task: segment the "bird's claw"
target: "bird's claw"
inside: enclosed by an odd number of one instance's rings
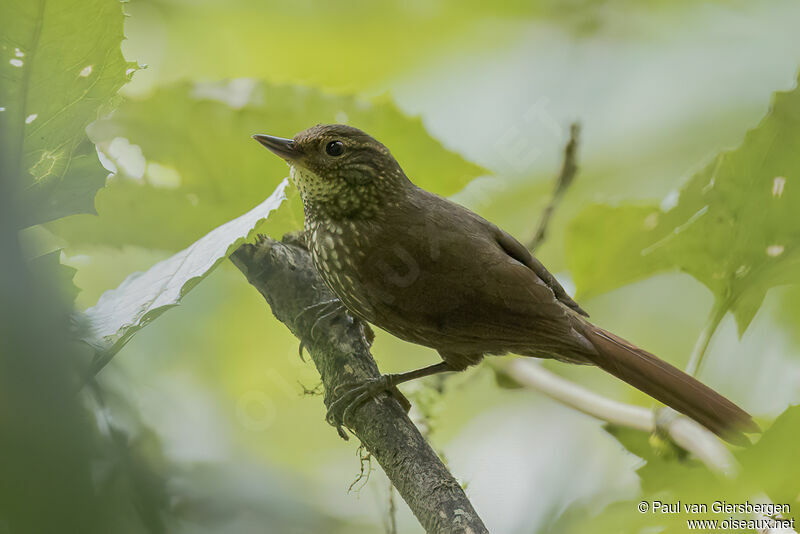
[[[337,429],[342,438],[347,439],[343,427],[349,426],[348,421],[354,410],[370,399],[385,391],[391,390],[392,386],[391,375],[382,375],[359,382],[353,382],[340,384],[335,387],[333,391],[335,398],[328,407],[326,421]]]

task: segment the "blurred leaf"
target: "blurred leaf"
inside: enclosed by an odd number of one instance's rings
[[[0,124],[0,158],[7,173],[16,181],[15,194],[22,205],[23,227],[77,213],[94,212],[93,198],[97,190],[103,186],[108,173],[99,162],[93,146],[86,138],[85,127],[101,113],[110,109],[119,88],[124,84],[135,67],[124,60],[120,48],[123,37],[123,10],[119,0],[64,0],[57,2],[22,0],[4,0],[0,6]]]
[[[657,458],[656,452],[650,444],[650,433],[627,427],[610,423],[603,425],[603,429],[616,439],[625,449],[642,459],[648,461]]]
[[[347,92],[362,91],[399,75],[425,67],[454,49],[485,53],[486,49],[510,44],[517,33],[497,25],[487,27],[476,40],[476,25],[487,17],[511,19],[517,15],[529,16],[543,10],[539,2],[517,2],[490,5],[475,1],[468,5],[452,0],[432,4],[424,2],[351,2],[346,6],[324,2],[239,1],[186,3],[156,0],[132,6],[133,14],[141,13],[141,18],[132,19],[131,45],[143,59],[155,67],[145,74],[162,84],[188,77],[214,79],[255,76],[283,83],[299,83]],[[170,46],[158,47],[152,40],[152,35],[165,32]],[[204,39],[196,39],[199,28],[204,32]]]
[[[569,230],[570,267],[582,293],[607,290],[666,269],[678,268],[689,273],[708,287],[720,303],[735,314],[740,334],[747,328],[769,288],[800,280],[800,187],[800,159],[796,156],[800,142],[800,88],[789,92],[776,93],[769,113],[756,128],[748,132],[743,143],[735,150],[721,153],[683,187],[676,205],[666,212],[654,207],[591,207],[575,220]]]
[[[642,492],[636,499],[612,504],[599,515],[580,521],[567,517],[563,523],[568,532],[585,532],[590,524],[593,532],[639,532],[644,528],[664,527],[663,532],[686,532],[686,519],[725,519],[732,516],[741,519],[753,519],[753,515],[743,514],[713,513],[711,505],[714,501],[726,501],[730,503],[758,502],[758,496],[765,492],[774,504],[789,504],[792,510],[800,506],[800,470],[796,465],[797,444],[800,439],[800,406],[792,406],[779,416],[754,446],[742,449],[736,455],[742,468],[737,479],[718,478],[697,461],[687,461],[661,456],[648,442],[647,434],[631,429],[609,425],[605,428],[629,450],[647,462],[637,470],[642,482]],[[656,499],[664,503],[680,503],[679,512],[665,514],[654,510],[652,504]],[[703,503],[709,507],[707,512],[687,513],[684,504]],[[642,501],[647,501],[650,506],[647,512],[641,513],[636,506]]]
[[[60,293],[66,304],[72,304],[80,291],[75,285],[73,281],[77,269],[60,263],[61,250],[56,250],[49,253],[36,257],[29,261],[29,266],[35,278],[43,282],[51,282],[56,291]]]
[[[288,136],[320,122],[345,122],[364,129],[388,145],[409,175],[420,185],[444,195],[451,194],[485,171],[448,150],[428,135],[419,119],[406,117],[385,97],[370,103],[350,97],[332,96],[306,88],[270,85],[249,80],[236,80],[228,84],[179,84],[159,91],[146,100],[125,102],[111,118],[93,123],[89,133],[119,169],[119,173],[97,197],[98,217],[80,215],[50,225],[55,232],[67,238],[70,244],[136,245],[173,250],[199,238],[204,233],[245,211],[253,202],[264,198],[275,184],[274,177],[286,175],[286,164],[249,138],[254,132]],[[294,211],[294,227],[302,225],[302,211]]]
[[[682,533],[687,531],[687,519],[727,519],[731,514],[714,514],[710,504],[718,500],[725,500],[729,502],[743,502],[748,496],[736,483],[713,474],[699,461],[688,459],[682,454],[674,454],[675,449],[666,449],[661,442],[654,444],[649,434],[625,427],[606,425],[606,430],[616,438],[625,448],[646,461],[637,471],[641,481],[642,491],[636,498],[614,503],[605,508],[600,514],[583,519],[567,516],[555,524],[553,532],[596,532],[639,533],[645,531],[672,533]],[[686,505],[703,503],[709,508],[704,512],[687,510]],[[643,512],[638,508],[643,500],[649,507]],[[678,507],[666,511],[666,504]],[[663,504],[654,506],[657,501]]]
[[[667,234],[668,230],[657,225],[661,212],[658,207],[640,206],[620,206],[616,207],[595,204],[586,208],[570,224],[567,231],[568,264],[577,286],[579,296],[584,297],[605,292],[650,275],[669,266],[666,259],[657,251],[646,255],[641,252],[654,242]]]
[[[766,493],[775,504],[789,504],[796,518],[796,510],[800,509],[800,466],[797,461],[797,451],[800,444],[800,406],[792,406],[782,413],[764,433],[758,442],[752,447],[743,450],[737,455],[742,467],[742,479],[752,490],[755,494]]]
[[[637,471],[644,491],[651,494],[667,490],[674,477],[679,473],[687,474],[706,471],[705,467],[700,462],[688,457],[687,452],[676,445],[655,435],[619,425],[605,424],[604,429],[616,439],[629,451],[646,461]]]
[[[276,532],[297,534],[336,533],[358,533],[375,532],[372,528],[352,520],[348,521],[314,508],[313,502],[308,499],[307,489],[297,483],[282,470],[271,471],[256,464],[249,464],[239,461],[239,463],[194,463],[190,465],[179,465],[172,482],[173,497],[175,504],[174,513],[183,521],[175,533],[198,534],[232,532],[244,534],[268,532]]]
[[[105,361],[119,351],[135,333],[168,309],[179,304],[182,298],[243,242],[251,237],[255,227],[280,205],[285,198],[284,190],[288,183],[285,179],[269,198],[245,214],[217,228],[184,250],[157,264],[144,273],[136,273],[130,276],[118,287],[103,294],[96,305],[84,312],[89,332],[84,340],[98,351]]]
[[[794,338],[795,342],[800,343],[800,329],[796,327],[800,324],[800,285],[796,285],[785,288],[782,292],[780,300],[780,312],[772,315],[776,323],[783,326],[788,334]]]
[[[495,366],[490,369],[492,370],[496,386],[503,389],[522,389],[525,387],[521,384],[502,367],[500,366]]]
[[[70,303],[63,302],[54,290],[50,275],[40,278],[40,271],[23,260],[19,239],[15,200],[9,190],[13,185],[3,174],[0,178],[0,530],[17,534],[36,534],[52,532],[108,533],[113,527],[106,512],[109,508],[103,495],[97,492],[92,480],[92,462],[97,444],[94,421],[75,389],[79,354],[69,332]]]
[[[130,7],[133,15],[129,28],[131,49],[151,66],[134,84],[162,84],[189,77],[213,79],[254,76],[278,82],[301,83],[346,92],[374,90],[394,81],[433,68],[457,54],[463,58],[479,56],[514,45],[524,38],[528,22],[547,24],[576,33],[591,34],[605,27],[619,33],[621,24],[641,32],[641,22],[632,13],[656,9],[667,15],[693,5],[689,0],[628,0],[613,2],[590,0],[563,2],[548,0],[511,0],[496,2],[446,0],[428,1],[384,0],[380,2],[365,0],[352,1],[345,4],[317,1],[289,2],[274,0],[187,1],[183,0],[139,0]]]

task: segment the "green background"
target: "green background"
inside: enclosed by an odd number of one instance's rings
[[[599,422],[527,390],[499,388],[486,364],[453,378],[404,386],[415,405],[413,412],[493,533],[624,532],[662,525],[681,533],[680,519],[643,515],[634,508],[641,499],[737,502],[763,493],[800,511],[796,457],[800,413],[786,408],[800,401],[800,292],[797,287],[800,249],[800,94],[795,90],[800,62],[800,4],[792,1],[734,2],[591,1],[555,2],[319,2],[140,0],[51,1],[38,35],[36,5],[20,0],[4,6],[0,101],[4,143],[8,176],[20,175],[22,224],[22,243],[28,257],[59,249],[62,263],[75,269],[76,307],[86,310],[133,272],[147,269],[263,201],[288,173],[283,164],[248,138],[252,132],[288,136],[319,122],[346,122],[363,128],[388,145],[413,181],[470,207],[526,241],[547,201],[572,120],[583,124],[577,180],[564,198],[538,256],[600,324],[683,368],[712,309],[722,317],[699,378],[747,409],[769,432],[756,447],[739,454],[743,474],[733,482],[721,481],[697,465],[658,455],[645,436],[606,431]],[[55,465],[81,457],[102,482],[109,519],[99,512],[85,531],[144,532],[386,532],[390,484],[377,466],[363,488],[347,492],[360,467],[355,444],[342,441],[325,421],[321,397],[302,393],[320,383],[315,369],[297,356],[297,342],[230,262],[224,262],[174,308],[137,334],[99,375],[105,402],[79,400],[77,423],[60,430],[66,436],[91,436],[91,451],[52,459]],[[546,368],[610,397],[650,408],[652,400],[597,370],[546,362]],[[383,372],[400,372],[437,361],[433,352],[378,333],[373,352]],[[290,190],[288,200],[260,229],[276,237],[303,224],[298,197]],[[7,397],[23,413],[36,414],[37,384]],[[34,66],[15,67],[15,49],[35,36],[39,41]],[[422,532],[419,525],[396,494],[398,533]],[[78,517],[97,504],[88,499],[68,505]],[[114,173],[91,202],[105,175],[95,150]],[[98,492],[89,480],[74,491]],[[772,191],[777,177],[785,178],[780,195]],[[34,431],[25,440],[49,439]],[[1,424],[23,424],[8,416]],[[74,359],[89,357],[78,347]]]

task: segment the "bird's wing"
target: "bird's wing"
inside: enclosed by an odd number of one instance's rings
[[[492,234],[502,249],[510,256],[530,269],[551,289],[558,300],[581,315],[588,317],[588,313],[584,310],[571,298],[553,275],[547,270],[543,264],[530,253],[528,249],[512,236],[495,225],[486,221],[490,228]]]
[[[466,304],[459,311],[465,315],[460,321],[457,314],[447,318],[442,324],[452,326],[463,335],[485,341],[497,342],[496,349],[489,349],[485,352],[510,352],[554,358],[575,362],[583,362],[584,341],[573,329],[573,313],[568,305],[559,298],[554,288],[562,288],[542,266],[542,271],[548,275],[552,282],[539,274],[531,265],[542,265],[537,262],[526,263],[511,255],[497,238],[488,222],[457,238],[453,238],[453,242],[461,244],[461,249],[474,251],[460,256],[465,274],[455,280],[440,283],[452,293],[460,291],[467,295]]]
[[[365,268],[377,271],[367,278],[382,279],[378,267],[389,265],[391,271],[408,275],[383,291],[397,297],[379,307],[377,326],[402,324],[409,329],[424,326],[433,340],[462,348],[481,348],[473,352],[533,352],[566,358],[583,349],[572,345],[583,342],[572,328],[571,301],[557,281],[512,238],[464,207],[427,193],[418,203],[397,213],[390,225],[397,231],[392,237],[394,244],[388,246],[384,235],[381,247],[382,261],[365,261]]]

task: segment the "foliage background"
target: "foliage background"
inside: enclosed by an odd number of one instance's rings
[[[102,94],[80,93],[92,104],[50,128],[60,139],[24,138],[22,168],[61,161],[52,146],[71,148],[86,181],[79,198],[90,198],[105,176],[91,142],[113,174],[93,201],[99,215],[79,214],[47,222],[75,211],[46,210],[47,182],[33,172],[40,196],[26,197],[20,217],[27,223],[48,223],[23,229],[21,240],[28,258],[60,249],[61,263],[75,269],[76,307],[86,309],[136,270],[145,270],[267,198],[287,173],[284,166],[247,137],[257,132],[288,136],[317,122],[348,121],[385,141],[415,182],[440,194],[450,195],[523,239],[529,238],[552,185],[571,120],[582,121],[581,172],[555,218],[539,257],[578,296],[595,321],[683,367],[721,291],[702,274],[738,244],[785,232],[787,258],[797,253],[798,223],[787,210],[774,226],[745,218],[747,226],[701,232],[699,245],[645,260],[637,251],[653,243],[637,227],[655,207],[684,209],[677,192],[724,150],[737,147],[767,112],[773,92],[795,88],[800,60],[800,5],[790,0],[754,2],[502,2],[320,2],[133,0],[125,5],[123,57],[117,49],[124,19],[116,1],[59,1],[48,16],[71,13],[63,29],[76,28],[75,47],[94,34],[100,37],[74,52],[82,62],[67,66],[55,60],[58,48],[43,48],[37,60],[60,77],[33,79],[27,114],[67,105],[76,67],[104,62],[116,75],[94,85]],[[383,532],[388,520],[388,481],[377,471],[358,492],[346,491],[359,471],[358,453],[325,423],[321,398],[302,393],[319,383],[315,370],[297,356],[297,340],[271,316],[262,299],[226,261],[172,309],[133,338],[101,374],[92,394],[76,402],[68,423],[49,432],[28,423],[53,412],[34,403],[60,379],[32,380],[17,392],[7,365],[5,399],[22,415],[0,419],[21,441],[9,449],[7,465],[31,466],[60,447],[26,449],[33,439],[65,444],[52,465],[87,463],[95,477],[79,485],[68,471],[55,476],[74,489],[75,502],[64,507],[86,531],[153,532]],[[725,494],[749,496],[750,481],[729,489],[679,461],[666,462],[608,433],[596,422],[529,391],[500,389],[486,365],[457,377],[408,386],[418,416],[493,533],[636,530],[646,525],[633,504],[655,487],[691,497],[709,502]],[[765,427],[800,398],[800,291],[792,284],[772,289],[740,315],[723,317],[699,377],[755,415]],[[786,412],[779,436],[762,444],[762,460],[742,459],[765,492],[797,501],[800,489],[774,467],[790,463],[800,432],[796,413]],[[378,334],[374,352],[384,372],[403,371],[435,361],[433,352]],[[614,398],[649,406],[650,399],[596,370],[545,363],[548,368]],[[775,138],[785,149],[786,195],[800,185],[796,124],[790,122]],[[26,13],[4,11],[3,83],[16,88],[13,42],[25,28],[7,22]],[[290,191],[288,200],[262,229],[276,236],[303,223],[297,199]],[[7,508],[34,506],[16,489],[26,481],[59,489],[20,467],[6,486]],[[399,502],[398,532],[419,532],[420,526]],[[96,505],[99,481],[109,517],[80,518]],[[736,205],[749,206],[749,191],[735,184],[730,194]],[[49,365],[45,346],[38,374],[58,375],[63,364]],[[798,281],[791,263],[781,283]],[[85,349],[75,348],[74,360],[86,361]],[[6,343],[5,356],[24,348]]]

